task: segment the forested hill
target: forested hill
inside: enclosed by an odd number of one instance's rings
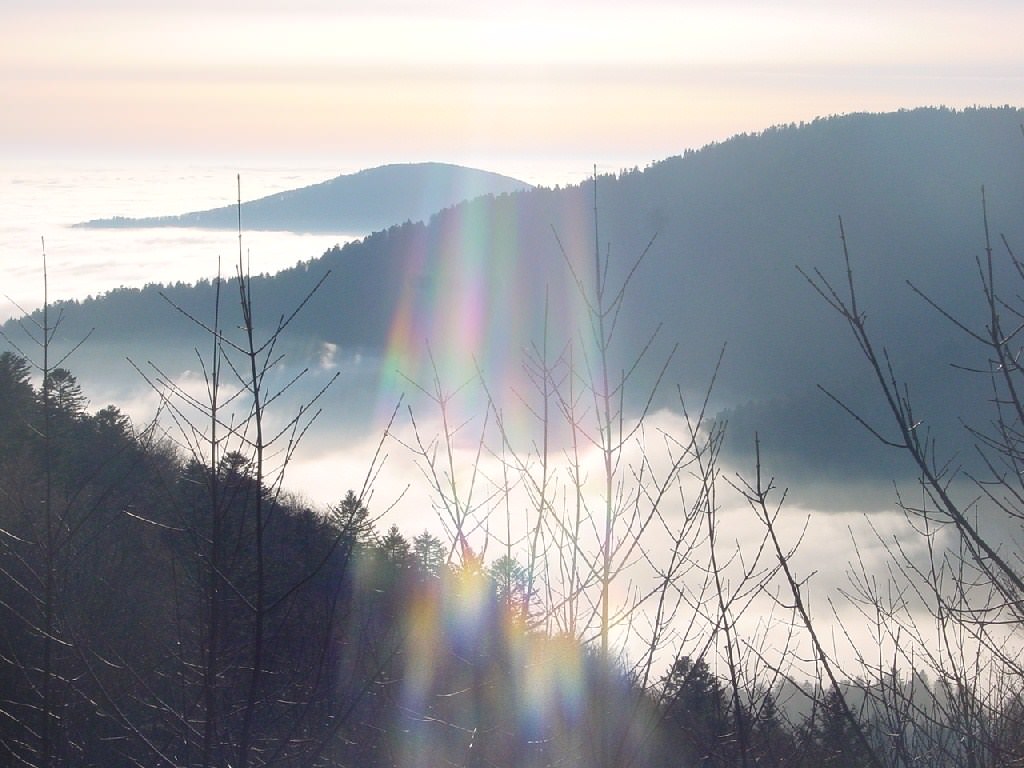
[[[231,450],[210,466],[131,424],[115,405],[89,415],[85,394],[70,370],[52,368],[45,390],[32,387],[30,362],[6,351],[0,354],[0,764],[71,766],[363,766],[470,765],[500,768],[626,764],[642,768],[694,765],[814,768],[857,748],[837,707],[789,723],[776,709],[795,689],[751,685],[735,698],[708,658],[684,655],[654,668],[648,688],[618,664],[606,663],[573,632],[552,633],[539,607],[543,592],[517,560],[504,555],[486,562],[465,546],[456,560],[452,546],[427,531],[407,536],[396,526],[378,530],[378,513],[352,491],[327,510],[316,510],[260,480],[259,463]],[[733,736],[739,718],[759,725],[746,741]],[[602,762],[602,745],[611,743],[620,759]]]
[[[246,202],[240,206],[244,228],[252,230],[272,230],[301,232],[365,233],[381,229],[398,222],[424,220],[436,212],[465,200],[484,195],[497,195],[529,189],[529,184],[500,174],[443,163],[416,163],[387,165],[337,177],[324,182]],[[181,227],[235,229],[238,223],[238,210],[235,205],[210,210],[142,218],[114,217],[89,221],[76,225],[86,227]]]
[[[956,317],[968,322],[983,320],[975,259],[983,250],[982,186],[993,234],[1024,247],[1024,110],[1009,108],[960,110],[930,109],[836,117],[744,135],[619,175],[599,177],[596,187],[600,250],[610,254],[612,285],[655,238],[633,277],[616,330],[615,349],[623,369],[661,325],[642,370],[656,371],[673,343],[679,346],[665,380],[691,392],[707,385],[724,344],[726,348],[713,403],[727,415],[737,444],[750,444],[755,430],[778,465],[813,477],[891,471],[884,458],[875,458],[847,416],[815,388],[821,383],[860,406],[869,389],[865,367],[849,334],[796,268],[846,281],[838,219],[844,223],[861,305],[936,430],[956,421],[947,404],[965,402],[973,383],[948,365],[982,366],[965,334],[952,333],[945,319],[905,285],[908,279]],[[422,377],[425,348],[451,372],[456,358],[476,360],[497,391],[522,368],[522,352],[547,334],[552,345],[582,329],[576,285],[565,265],[572,263],[582,280],[591,280],[594,248],[594,185],[589,184],[474,200],[446,210],[424,223],[403,223],[252,284],[259,314],[271,323],[301,301],[308,288],[330,270],[326,284],[296,319],[289,332],[312,351],[321,340],[351,354],[382,355],[391,342],[392,362],[413,378]],[[181,345],[174,335],[174,314],[152,289],[117,290],[101,298],[62,307],[75,328],[97,328],[89,348],[114,342],[140,359]],[[213,293],[207,284],[166,288],[170,300],[195,313],[209,313]]]

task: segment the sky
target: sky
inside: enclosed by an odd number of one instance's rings
[[[938,105],[957,107],[1019,103],[1024,92],[1024,63],[1019,44],[1024,5],[1016,0],[893,0],[803,0],[688,2],[573,0],[559,2],[471,0],[351,2],[344,0],[302,0],[285,4],[268,0],[160,0],[0,0],[0,162],[150,160],[335,164],[346,171],[384,162],[435,160],[475,165],[548,185],[586,177],[593,165],[609,171],[644,165],[740,133],[826,115]]]

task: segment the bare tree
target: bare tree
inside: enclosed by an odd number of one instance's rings
[[[282,381],[276,376],[284,355],[279,350],[286,328],[326,280],[325,274],[290,312],[272,324],[261,339],[239,220],[239,252],[235,279],[240,323],[224,322],[221,304],[222,279],[217,278],[212,319],[208,321],[175,307],[207,335],[211,348],[207,357],[198,353],[206,397],[199,396],[156,365],[142,375],[160,395],[166,417],[175,427],[174,437],[189,459],[194,481],[205,490],[194,498],[200,505],[176,524],[195,544],[194,558],[202,596],[197,647],[203,660],[197,665],[183,658],[184,670],[201,669],[200,677],[186,684],[184,708],[167,712],[183,742],[195,744],[202,766],[255,766],[299,754],[320,755],[339,724],[332,716],[311,738],[307,719],[316,715],[312,689],[296,700],[292,688],[300,683],[278,669],[271,675],[272,635],[280,640],[287,624],[290,600],[334,558],[332,551],[360,535],[356,528],[366,521],[338,518],[338,528],[330,548],[296,570],[285,582],[269,573],[268,533],[284,524],[282,498],[284,474],[304,433],[320,413],[316,403],[337,377],[335,373],[290,415],[271,424],[269,408],[282,400],[308,372],[307,368]],[[326,628],[336,617],[333,607],[317,631],[322,643],[330,643],[332,632]],[[360,509],[362,493],[346,513],[351,517]],[[315,679],[315,669],[301,672]],[[324,647],[321,664],[330,657]],[[228,698],[244,690],[240,699]]]
[[[670,351],[655,368],[650,384],[642,384],[659,339],[657,329],[640,349],[623,350],[619,327],[633,277],[655,241],[625,266],[615,264],[599,237],[598,175],[594,175],[594,251],[588,255],[567,252],[556,234],[555,240],[584,314],[565,339],[554,340],[548,325],[522,362],[534,392],[515,393],[536,428],[530,440],[508,426],[504,393],[491,392],[485,371],[476,371],[489,409],[475,421],[453,421],[454,401],[462,389],[445,390],[435,365],[432,385],[419,387],[439,413],[442,434],[427,440],[414,416],[414,440],[406,444],[418,458],[455,551],[464,557],[466,542],[475,539],[477,555],[496,543],[500,554],[495,566],[499,592],[510,598],[514,574],[522,597],[515,607],[521,626],[572,639],[595,663],[591,679],[594,711],[581,746],[589,760],[603,766],[628,765],[647,760],[664,721],[657,708],[667,697],[660,669],[685,655],[721,657],[729,682],[728,740],[739,745],[731,750],[747,764],[753,730],[747,714],[768,692],[747,693],[747,682],[764,678],[758,654],[745,650],[735,624],[778,567],[758,552],[747,562],[719,536],[717,488],[723,426],[710,418],[710,388],[694,411],[679,392],[679,425],[670,432],[653,418],[659,390],[675,351]],[[460,468],[454,445],[468,431],[475,458],[470,468]],[[623,678],[638,695],[619,695]]]
[[[1024,673],[1019,661],[1024,582],[1020,556],[1024,510],[1020,437],[1024,422],[1019,333],[1024,315],[1018,286],[1024,267],[1004,237],[1000,258],[992,244],[983,189],[982,194],[983,255],[975,261],[986,320],[977,328],[944,308],[911,283],[911,291],[977,345],[985,366],[954,360],[955,374],[983,379],[991,414],[987,425],[964,423],[964,444],[943,445],[927,428],[927,416],[916,409],[911,384],[899,378],[898,364],[878,342],[859,298],[845,229],[840,219],[839,230],[846,275],[842,282],[834,282],[818,271],[803,276],[848,327],[874,382],[888,421],[869,420],[830,392],[825,393],[883,445],[908,457],[919,478],[916,494],[899,489],[896,501],[906,523],[902,531],[874,533],[889,559],[882,582],[858,554],[850,572],[850,585],[840,596],[873,638],[868,648],[854,646],[853,663],[846,666],[822,640],[824,621],[833,622],[840,637],[851,632],[832,599],[833,617],[812,616],[808,608],[809,583],[791,570],[791,558],[777,536],[776,517],[768,499],[773,486],[758,475],[744,490],[769,534],[802,628],[807,632],[822,679],[815,695],[815,706],[828,705],[842,716],[864,761],[876,766],[909,766],[921,763],[970,767],[1016,765],[1024,754],[1020,739],[1020,708],[1007,692],[1020,690]],[[973,452],[977,460],[957,460]]]
[[[51,316],[45,239],[42,243],[43,303],[38,318],[22,309],[23,319],[17,323],[30,343],[38,350],[38,358],[24,353],[17,341],[3,334],[4,338],[41,377],[39,392],[40,419],[30,427],[39,438],[42,461],[41,487],[30,489],[27,499],[10,487],[4,493],[8,500],[21,497],[28,529],[22,538],[7,530],[0,542],[19,566],[20,576],[4,567],[8,586],[31,595],[31,609],[16,612],[7,618],[25,623],[39,645],[39,658],[6,660],[20,667],[36,697],[32,713],[9,713],[19,722],[37,721],[12,742],[11,757],[34,765],[50,766],[65,759],[71,747],[61,712],[73,690],[68,684],[67,638],[62,627],[61,589],[71,536],[97,508],[75,497],[82,489],[57,487],[55,460],[58,439],[66,435],[67,421],[84,413],[84,399],[74,379],[62,365],[89,338],[87,333],[63,353],[56,353],[56,339],[62,327],[63,313]],[[21,413],[16,418],[31,419],[31,413]]]

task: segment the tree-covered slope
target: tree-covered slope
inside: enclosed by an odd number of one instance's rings
[[[0,698],[0,761],[5,765],[176,765],[381,766],[460,763],[469,752],[483,765],[512,766],[594,762],[600,694],[613,686],[617,697],[612,732],[638,766],[664,766],[663,735],[654,702],[618,669],[604,669],[576,638],[555,637],[521,621],[522,582],[502,581],[502,572],[466,550],[457,558],[449,545],[426,531],[408,540],[396,527],[378,533],[372,511],[352,492],[331,509],[315,510],[259,480],[252,460],[238,451],[225,452],[214,468],[133,425],[114,405],[90,415],[76,377],[64,368],[51,369],[44,389],[32,387],[28,360],[0,352]],[[630,743],[629,722],[645,724],[643,745]]]
[[[982,185],[994,237],[1004,231],[1010,244],[1024,242],[1020,213],[1024,199],[1023,111],[1007,108],[966,110],[924,109],[888,114],[853,114],[744,135],[616,176],[602,176],[593,184],[473,200],[438,213],[427,222],[395,226],[283,272],[254,280],[254,293],[265,318],[276,318],[326,272],[331,275],[289,331],[312,354],[327,342],[345,354],[382,357],[414,379],[422,378],[429,360],[453,379],[478,365],[498,397],[521,369],[522,353],[547,333],[552,348],[583,331],[577,281],[592,281],[596,202],[598,249],[611,255],[612,283],[647,253],[633,275],[616,332],[617,365],[624,367],[661,327],[647,361],[651,379],[670,346],[679,344],[666,380],[692,393],[707,385],[722,347],[726,348],[713,403],[730,418],[733,446],[749,445],[758,430],[771,457],[792,474],[854,476],[893,471],[842,411],[815,388],[821,383],[860,407],[865,373],[855,346],[798,269],[844,279],[839,216],[845,227],[861,303],[899,365],[899,374],[913,381],[920,408],[938,430],[955,427],[948,402],[960,402],[975,384],[948,364],[977,365],[969,350],[935,331],[948,321],[908,288],[909,279],[957,318],[979,319],[975,258],[983,249]],[[63,308],[77,327],[96,327],[95,342],[117,342],[120,350],[156,350],[173,344],[169,307],[151,289],[120,291]],[[210,285],[167,288],[171,301],[201,315],[212,305]]]

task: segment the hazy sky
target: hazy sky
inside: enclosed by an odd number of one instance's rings
[[[482,165],[548,182],[585,174],[593,162],[608,170],[647,163],[733,134],[830,114],[930,105],[959,106],[1020,103],[1024,94],[1024,63],[1019,34],[1024,27],[1024,4],[1017,0],[939,1],[811,0],[668,2],[446,0],[442,2],[314,0],[284,3],[267,0],[131,0],[0,0],[0,160],[77,157],[331,163],[348,170],[383,161],[442,160]]]

